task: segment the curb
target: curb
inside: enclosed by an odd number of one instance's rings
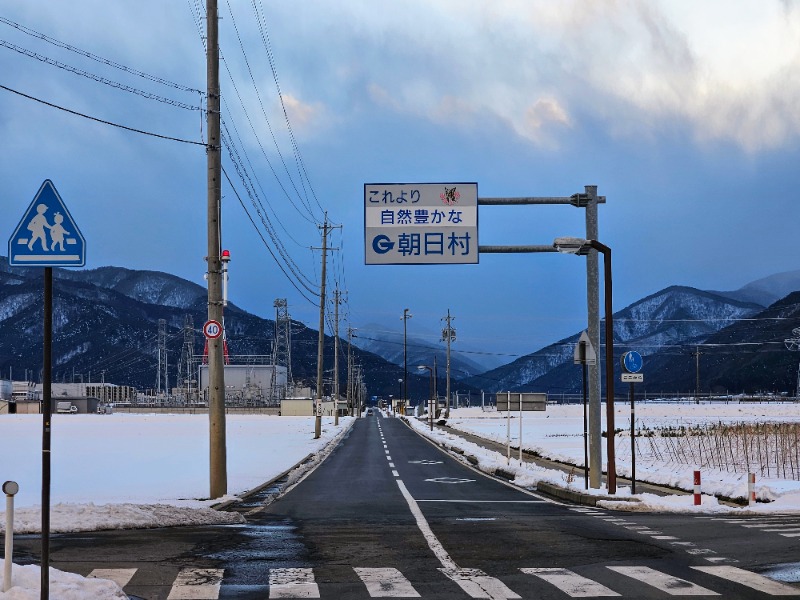
[[[613,501],[617,502],[621,501],[636,502],[640,502],[640,499],[631,497],[623,497],[604,495],[593,495],[566,488],[551,483],[539,481],[536,487],[538,492],[557,499],[580,505],[592,506],[596,506],[598,501]]]

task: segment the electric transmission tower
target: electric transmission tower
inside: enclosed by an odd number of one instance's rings
[[[178,367],[179,378],[183,378],[183,386],[186,396],[185,400],[188,404],[190,400],[194,356],[195,334],[192,314],[185,315],[183,337],[183,345]]]
[[[163,391],[166,393],[168,389],[167,382],[167,365],[166,342],[166,319],[159,319],[158,324],[158,359],[156,383],[156,390],[158,395],[160,395],[162,391],[162,374],[163,376]]]
[[[279,298],[274,301],[274,307],[276,308],[275,331],[272,362],[275,368],[273,369],[271,387],[271,401],[276,404],[281,400],[281,395],[277,385],[277,367],[280,366],[286,367],[287,387],[292,384],[291,357],[291,320],[288,311],[288,304],[286,298]],[[283,391],[285,394],[285,387]]]
[[[796,328],[792,330],[792,337],[784,340],[785,345],[788,350],[793,351],[800,351],[800,328]],[[796,391],[796,398],[800,397],[800,363],[798,369]]]

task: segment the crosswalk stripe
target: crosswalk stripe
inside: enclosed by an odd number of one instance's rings
[[[521,568],[522,573],[533,575],[538,577],[553,585],[563,592],[572,597],[615,597],[620,595],[612,590],[592,580],[579,575],[567,569],[559,568]]]
[[[726,565],[720,566],[694,566],[690,568],[715,576],[726,579],[762,592],[766,594],[775,596],[790,595],[798,595],[800,592],[797,588],[775,581],[761,575],[732,566]]]
[[[407,579],[401,574],[399,570],[392,568],[357,568],[353,568],[365,585],[370,596],[374,598],[387,597],[414,598],[421,597],[418,593]]]
[[[800,532],[800,528],[768,528],[766,529],[762,529],[762,531],[767,532],[791,533],[796,533]]]
[[[511,590],[503,583],[499,580],[489,576],[481,570],[464,568],[439,568],[438,570],[443,573],[450,579],[456,583],[472,598],[495,600],[521,600],[521,597]]]
[[[106,579],[115,582],[120,588],[124,588],[130,581],[137,570],[136,568],[119,568],[115,569],[94,569],[87,577],[92,578]]]
[[[221,582],[223,577],[224,569],[200,568],[185,568],[179,572],[168,595],[167,600],[218,600]]]
[[[718,596],[719,594],[688,581],[675,577],[666,574],[647,567],[633,566],[609,566],[608,569],[627,576],[671,595],[703,595]]]
[[[320,598],[320,593],[311,568],[278,568],[269,570],[269,598],[293,599],[306,598]]]
[[[800,533],[780,533],[779,535],[783,536],[784,537],[800,537]]]

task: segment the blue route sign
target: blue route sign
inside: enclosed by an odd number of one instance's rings
[[[625,372],[630,373],[638,373],[641,369],[643,365],[643,360],[641,354],[635,351],[628,351],[623,354],[621,358],[621,364]]]
[[[36,195],[9,239],[9,265],[16,266],[67,267],[81,267],[85,265],[85,240],[50,179],[44,181]]]

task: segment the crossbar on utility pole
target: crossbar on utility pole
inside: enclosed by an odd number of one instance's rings
[[[208,288],[208,319],[222,323],[222,298],[221,227],[221,162],[219,56],[217,0],[207,0],[207,92],[208,98],[207,125],[208,131],[207,158],[207,185],[208,247],[207,256]],[[223,353],[223,336],[208,340],[209,410],[210,444],[210,498],[218,498],[227,494],[225,395]]]

